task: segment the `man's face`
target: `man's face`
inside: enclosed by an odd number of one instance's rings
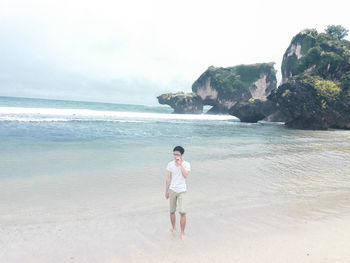
[[[180,152],[178,151],[174,151],[173,153],[175,161],[176,160],[178,160],[182,158],[182,156]]]

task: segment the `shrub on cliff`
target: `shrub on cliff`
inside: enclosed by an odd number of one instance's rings
[[[339,41],[343,39],[347,36],[349,31],[340,25],[329,25],[325,30],[327,34],[331,36],[334,39]]]
[[[347,95],[348,91],[341,89],[338,82],[329,80],[325,80],[318,76],[311,76],[307,74],[302,74],[283,84],[277,89],[272,92],[268,99],[275,103],[280,111],[286,116],[290,116],[290,119],[286,122],[286,126],[295,128],[308,129],[326,129],[330,127],[339,128],[350,128],[350,117],[349,113],[350,109],[350,97]]]
[[[192,88],[192,92],[197,92],[200,87],[205,85],[208,78],[210,78],[212,87],[217,90],[218,94],[223,96],[227,95],[231,95],[234,93],[246,93],[248,97],[250,96],[249,87],[252,83],[259,79],[261,73],[265,73],[272,76],[275,76],[276,72],[273,66],[275,63],[258,63],[260,64],[246,65],[240,65],[232,67],[222,68],[224,67],[215,67],[211,66],[193,83]]]
[[[296,128],[325,129],[329,127],[346,128],[350,128],[350,95],[350,53],[350,42],[344,39],[348,31],[341,27],[330,26],[326,29],[326,33],[319,33],[315,30],[304,30],[295,36],[292,40],[290,45],[284,54],[282,66],[283,84],[267,98],[276,103],[281,111],[292,117],[285,125]]]

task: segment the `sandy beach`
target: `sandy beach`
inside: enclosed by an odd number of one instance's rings
[[[221,193],[210,188],[210,180],[205,188],[193,182],[190,193],[186,229],[187,240],[182,241],[180,237],[179,217],[177,212],[177,234],[171,234],[168,206],[162,191],[156,192],[155,185],[163,185],[164,178],[155,176],[163,171],[159,168],[152,168],[144,175],[150,180],[154,180],[155,184],[146,191],[142,189],[142,185],[127,184],[132,191],[122,190],[121,186],[117,188],[112,184],[116,178],[110,175],[91,175],[83,183],[78,176],[57,177],[29,178],[21,180],[21,186],[15,181],[4,181],[1,189],[2,195],[6,198],[12,195],[14,210],[1,216],[2,224],[0,228],[0,262],[56,263],[67,262],[107,263],[124,262],[239,262],[247,263],[260,262],[318,262],[347,262],[350,257],[349,241],[350,231],[349,196],[345,188],[341,191],[326,193],[315,198],[297,197],[300,199],[287,201],[267,200],[258,202],[264,194],[248,194],[241,203],[239,199],[239,181],[235,190],[231,185],[226,189],[221,182]],[[52,198],[60,190],[57,200],[43,201],[46,197],[46,192],[36,192],[36,189],[48,189]],[[128,180],[135,182],[140,171],[134,170]],[[109,195],[93,195],[94,189],[103,189]],[[124,196],[127,201],[123,206],[123,199],[112,196],[113,190],[117,190],[116,194]],[[201,164],[207,171],[215,166],[209,162]],[[234,199],[227,198],[229,188],[237,195]],[[205,200],[208,193],[215,194],[216,198]],[[80,187],[85,192],[77,192]],[[200,164],[193,163],[194,168]],[[31,208],[30,203],[37,204]],[[140,198],[141,193],[145,198]],[[20,191],[26,188],[26,192]]]
[[[162,190],[164,184],[163,167],[155,167],[131,170],[120,173],[129,179],[123,184],[118,184],[120,175],[110,174],[89,174],[84,181],[80,175],[70,175],[58,177],[48,176],[3,181],[0,188],[3,199],[0,232],[0,262],[17,263],[40,263],[85,262],[89,263],[142,262],[239,262],[247,263],[260,262],[316,262],[347,262],[350,258],[349,240],[350,232],[350,208],[348,188],[339,184],[340,180],[346,181],[348,177],[341,173],[333,183],[330,178],[302,177],[298,181],[284,180],[275,187],[270,178],[271,189],[260,179],[246,175],[233,181],[228,177],[209,177],[217,171],[216,164],[224,171],[232,161],[214,161],[202,163],[193,162],[193,168],[208,172],[199,175],[205,178],[205,185],[191,177],[186,232],[187,240],[181,241],[179,230],[179,216],[177,212],[177,234],[171,234],[168,205]],[[243,160],[235,165],[242,173],[251,164]],[[148,182],[147,188],[142,184],[137,183],[143,171],[143,181]]]
[[[48,222],[44,224],[35,224],[1,227],[0,238],[0,262],[26,262],[30,263],[47,262],[139,262],[248,262],[347,262],[350,258],[349,240],[350,232],[350,215],[331,216],[316,220],[281,221],[276,219],[276,215],[269,216],[262,207],[254,220],[246,221],[252,214],[243,212],[240,216],[217,214],[196,210],[188,215],[187,240],[182,241],[178,233],[170,234],[170,228],[167,211],[151,211],[141,218],[137,215],[122,216],[113,214],[105,215],[91,219],[61,222]]]

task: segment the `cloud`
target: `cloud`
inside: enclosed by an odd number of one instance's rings
[[[164,92],[183,91],[191,91],[191,85],[208,66],[227,66],[274,61],[279,69],[283,54],[293,36],[306,27],[317,28],[320,32],[329,24],[340,24],[350,29],[347,19],[347,8],[339,8],[335,1],[324,6],[321,1],[294,1],[287,4],[281,1],[245,1],[239,2],[219,0],[214,3],[210,1],[105,1],[54,1],[14,0],[2,2],[0,10],[0,57],[0,95],[54,98],[102,101],[125,103],[157,104],[156,96]]]

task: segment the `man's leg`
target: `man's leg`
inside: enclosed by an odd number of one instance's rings
[[[183,240],[186,239],[185,233],[184,233],[186,222],[186,215],[187,214],[183,213],[182,212],[180,221],[181,229],[181,237]]]
[[[172,230],[171,230],[173,233],[176,232],[175,222],[176,222],[175,212],[176,210],[176,193],[170,189],[169,190],[169,195],[170,213],[170,218],[172,226]]]
[[[170,213],[170,217],[172,226],[172,232],[175,233],[176,231],[175,223],[176,219],[175,212],[174,213]]]
[[[181,237],[183,240],[186,239],[185,233],[184,232],[186,224],[186,200],[187,194],[186,192],[182,192],[179,196],[178,198],[179,200],[179,212],[181,216],[180,220],[181,232]]]

